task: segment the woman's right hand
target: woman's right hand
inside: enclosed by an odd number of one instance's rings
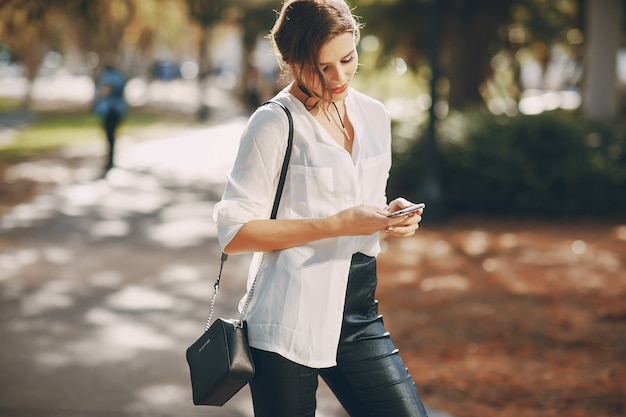
[[[387,217],[388,211],[373,206],[361,205],[346,209],[332,216],[320,219],[265,219],[251,220],[243,225],[224,250],[227,254],[258,252],[262,252],[285,249],[307,243],[315,240],[345,236],[369,235],[386,231],[386,235],[395,236],[409,236],[414,233],[421,218],[421,211],[397,217]],[[399,204],[400,208],[407,206]]]
[[[382,209],[373,206],[363,205],[359,205],[341,211],[330,218],[335,224],[339,235],[345,236],[370,235],[377,232],[381,232],[395,225],[401,224],[405,221],[403,217],[391,218],[387,217],[388,212]]]

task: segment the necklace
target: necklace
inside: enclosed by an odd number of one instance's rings
[[[307,97],[304,101],[303,103],[306,109],[309,111],[313,110],[318,104],[319,100],[314,103],[310,108],[307,104],[307,103],[309,99],[314,99],[314,98],[306,88],[300,84],[297,85],[301,92],[303,92]]]
[[[347,140],[349,141],[352,139],[351,138],[346,128],[344,123],[337,106],[335,102],[332,102],[333,105],[336,111],[339,121],[341,125],[342,132],[343,132]]]
[[[351,138],[346,128],[337,106],[335,102],[331,102],[335,109],[339,121],[338,125],[335,118],[328,114],[328,112],[325,107],[322,107],[324,113],[329,121],[331,120],[339,127],[340,127],[347,141],[351,141]],[[318,104],[320,100],[317,100],[310,108],[307,104],[308,100],[314,98],[310,93],[307,88],[300,84],[297,85],[300,91],[304,93],[307,97],[303,103],[306,109],[309,111],[313,110]]]

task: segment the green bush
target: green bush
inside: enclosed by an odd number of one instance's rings
[[[539,115],[504,118],[481,114],[453,115],[439,122],[437,130],[437,153],[425,152],[425,132],[419,129],[412,129],[416,139],[409,140],[401,133],[410,131],[403,122],[396,125],[394,137],[394,148],[394,167],[390,178],[389,195],[408,195],[417,200],[424,200],[426,195],[420,195],[420,181],[427,172],[423,169],[430,158],[441,193],[441,208],[449,215],[483,215],[503,217],[624,217],[626,213],[626,128],[615,124],[582,121],[570,113],[550,112]]]

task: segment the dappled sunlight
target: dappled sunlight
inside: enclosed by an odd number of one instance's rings
[[[61,184],[63,183],[67,183],[73,179],[73,174],[71,169],[67,167],[51,161],[27,161],[18,163],[10,168],[7,175],[7,181],[12,182],[21,179],[26,179],[41,182],[49,182]]]
[[[62,270],[70,272],[68,268],[50,270],[50,276],[58,278],[43,282],[35,288],[21,286],[17,279],[13,280],[14,291],[7,291],[12,286],[2,287],[2,298],[19,300],[21,319],[12,327],[19,333],[33,333],[30,341],[41,347],[33,357],[40,365],[54,367],[69,366],[73,364],[95,366],[107,363],[128,361],[143,351],[182,351],[184,343],[192,341],[204,327],[203,316],[208,313],[208,301],[212,292],[212,282],[206,278],[198,266],[165,263],[146,284],[130,284],[120,272],[112,270],[97,270],[87,276],[86,282],[79,278],[63,277]],[[189,312],[196,310],[194,302],[201,302],[202,309],[195,315]],[[29,270],[24,268],[24,276],[28,277]],[[45,329],[41,319],[46,316]],[[87,300],[92,300],[88,306],[83,303]]]
[[[107,197],[111,190],[106,183],[99,181],[94,181],[96,182],[88,183],[74,184],[58,188],[55,193],[63,203],[63,205],[73,207],[89,207],[101,203],[101,199],[106,195]]]
[[[214,227],[209,226],[211,223],[206,219],[180,219],[161,223],[148,229],[147,234],[152,241],[159,243],[164,246],[174,248],[196,246],[206,239],[216,237],[217,233]]]
[[[55,367],[75,365],[83,365],[96,366],[114,362],[126,362],[144,351],[160,351],[173,349],[176,344],[172,338],[149,324],[131,320],[128,316],[97,307],[85,312],[85,328],[78,334],[72,333],[72,337],[66,337],[62,334],[55,337],[54,341],[48,340],[44,348],[34,355],[34,359],[41,365]],[[77,324],[75,323],[71,326],[76,329]],[[62,333],[68,334],[69,329]]]
[[[188,370],[185,365],[185,350],[204,330],[220,254],[212,215],[213,207],[223,190],[227,172],[233,164],[244,119],[218,126],[182,130],[170,138],[140,141],[120,141],[119,163],[104,179],[96,178],[96,167],[89,167],[90,178],[77,179],[76,173],[67,173],[53,164],[25,165],[14,171],[16,181],[27,177],[51,185],[30,201],[18,205],[0,219],[0,315],[5,318],[3,340],[7,347],[0,358],[0,364],[6,377],[21,381],[16,375],[36,375],[49,391],[44,402],[37,402],[44,409],[62,409],[69,396],[89,397],[88,387],[79,381],[88,381],[99,388],[108,387],[103,398],[90,401],[90,409],[99,410],[98,402],[118,401],[120,409],[140,413],[169,409],[189,416],[197,412],[191,401]],[[216,306],[217,315],[235,316],[238,302],[245,290],[248,257],[231,257],[224,289],[233,288],[232,295],[224,291]],[[230,406],[230,410],[241,409],[240,415],[249,415],[250,404],[244,401]],[[17,404],[33,402],[13,392],[6,392]],[[27,392],[19,385],[14,385],[15,392]]]
[[[619,240],[626,241],[626,225],[623,225],[615,227],[614,233],[615,235]]]
[[[1,228],[8,229],[19,227],[27,227],[34,223],[35,221],[45,219],[51,217],[52,213],[48,206],[38,207],[37,205],[37,201],[30,203],[24,203],[14,207],[10,214],[0,219]]]
[[[202,240],[214,238],[218,235],[212,219],[213,203],[197,201],[190,201],[175,204],[163,210],[160,214],[160,220],[157,224],[147,227],[147,236],[153,241],[167,247],[185,247],[198,245]]]
[[[74,257],[72,250],[62,246],[49,246],[44,248],[43,249],[43,258],[48,262],[54,264],[59,264],[61,265],[70,263]]]
[[[436,257],[440,257],[445,256],[449,254],[451,250],[451,246],[445,241],[443,240],[439,240],[434,243],[431,250],[432,256]]]
[[[14,208],[10,213],[0,219],[0,230],[30,227],[60,216],[76,217],[76,221],[62,220],[66,224],[65,234],[76,236],[86,241],[104,241],[110,239],[123,239],[138,233],[142,234],[144,241],[170,248],[194,247],[217,236],[212,217],[213,203],[221,194],[226,175],[234,160],[244,120],[238,119],[232,122],[217,126],[184,131],[178,136],[134,143],[124,142],[124,146],[120,146],[118,157],[119,167],[113,169],[105,179],[78,182],[62,183],[68,178],[58,179],[56,188]],[[22,168],[14,174],[22,178],[27,172],[42,180],[47,175],[61,177],[55,169],[50,174],[48,166],[28,166]],[[12,260],[4,256],[0,261],[9,264]],[[87,224],[79,224],[85,219]]]
[[[12,280],[14,291],[9,291],[10,286],[0,287],[2,298],[6,300],[19,300],[21,318],[12,325],[14,332],[30,335],[31,343],[39,348],[32,358],[40,365],[55,368],[76,365],[98,366],[114,362],[127,362],[143,352],[151,351],[174,352],[183,360],[184,345],[194,340],[203,329],[213,284],[206,278],[198,266],[165,263],[146,284],[130,284],[123,274],[113,270],[95,271],[87,277],[86,283],[77,278],[63,277],[58,268],[50,270],[50,276],[59,278],[43,282],[35,288],[20,286],[18,279]],[[201,307],[200,312],[194,304],[199,302]],[[30,276],[26,269],[24,277]]]
[[[466,254],[472,257],[476,257],[486,252],[489,246],[489,242],[488,235],[486,232],[478,230],[474,230],[465,237],[462,242],[462,248]]]
[[[64,280],[54,280],[43,283],[38,290],[21,298],[21,314],[24,316],[31,316],[43,314],[50,311],[68,308],[74,305],[74,292],[75,288],[72,283]]]
[[[10,253],[0,253],[0,281],[7,279],[15,274],[22,267],[34,264],[40,260],[41,256],[40,252],[34,249],[23,249]]]
[[[145,324],[124,322],[116,325],[108,326],[102,326],[97,335],[100,347],[119,348],[122,350],[159,350],[170,349],[175,346],[174,342],[171,337]]]
[[[178,404],[189,399],[189,392],[188,387],[179,386],[168,384],[162,384],[160,385],[152,385],[144,388],[136,393],[140,404],[148,404],[152,406],[166,406],[174,404]]]
[[[158,281],[163,284],[169,284],[183,282],[190,282],[199,281],[201,277],[200,271],[196,268],[183,264],[174,264],[170,265],[166,265],[160,272],[158,277]]]
[[[207,128],[194,130],[176,138],[156,139],[128,149],[124,154],[120,154],[118,161],[120,167],[131,166],[135,169],[156,172],[158,177],[162,176],[164,180],[176,181],[183,184],[190,184],[196,181],[201,181],[206,184],[216,183],[223,184],[225,180],[225,175],[232,165],[239,143],[239,138],[246,122],[243,118],[238,118],[230,122]]]
[[[106,304],[118,310],[173,310],[176,305],[176,299],[168,294],[155,290],[149,287],[143,287],[135,285],[129,285],[108,297]]]
[[[427,292],[435,290],[442,290],[465,291],[470,287],[469,280],[465,277],[458,274],[451,274],[449,275],[440,276],[434,277],[430,277],[422,280],[421,285],[421,289]]]
[[[130,227],[129,223],[123,220],[103,220],[105,221],[94,222],[89,231],[92,238],[96,240],[111,237],[122,237],[127,235],[130,231]]]
[[[508,230],[496,231],[479,228],[459,228],[441,233],[435,232],[424,225],[412,239],[389,239],[383,246],[381,258],[392,267],[393,273],[385,277],[386,281],[401,285],[416,285],[423,291],[463,292],[494,279],[509,292],[520,294],[549,292],[551,288],[564,287],[580,292],[601,291],[607,288],[609,281],[620,282],[626,287],[626,277],[624,273],[624,251],[614,250],[615,246],[626,240],[626,226],[616,226],[606,232],[606,236],[602,243],[591,237],[596,232],[581,228],[579,233],[572,232],[570,237],[562,236],[559,240],[548,241],[535,231],[512,227]],[[541,274],[532,272],[540,270],[548,271]]]
[[[484,260],[482,264],[482,267],[485,272],[493,272],[497,269],[498,265],[498,263],[496,259],[489,257]]]
[[[139,189],[115,189],[106,195],[106,197],[100,203],[100,209],[104,216],[109,213],[130,215],[135,214],[147,214],[155,212],[171,201],[172,195],[166,191],[146,191]]]
[[[94,287],[109,288],[116,288],[120,286],[123,282],[123,275],[120,271],[112,270],[103,270],[94,272],[88,279],[89,284]]]
[[[12,252],[10,251],[0,254],[0,280],[16,277],[23,269],[33,266],[38,263],[65,265],[69,263],[73,260],[73,251],[59,246],[50,246],[39,248],[30,248],[18,249]]]
[[[386,239],[384,252],[378,258],[379,275],[377,297],[390,332],[408,367],[425,387],[438,386],[456,387],[477,402],[495,393],[498,411],[519,397],[521,407],[526,407],[529,396],[536,396],[539,405],[548,392],[573,402],[577,392],[592,392],[588,398],[599,398],[591,410],[606,399],[620,405],[623,398],[623,359],[626,282],[626,239],[624,226],[601,222],[555,222],[532,220],[508,220],[462,219],[439,224],[423,224],[409,243],[399,239]],[[414,266],[400,260],[407,257],[419,257],[420,262]],[[506,415],[519,416],[525,414],[516,410]],[[480,410],[467,415],[485,415]]]

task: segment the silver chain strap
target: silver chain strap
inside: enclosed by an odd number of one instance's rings
[[[239,327],[243,326],[243,321],[248,309],[250,302],[255,290],[255,286],[257,278],[265,257],[265,252],[263,252],[261,257],[257,271],[254,279],[252,283],[245,302],[241,312],[239,321],[237,325]]]
[[[253,281],[247,295],[246,300],[243,307],[238,321],[235,326],[237,328],[242,328],[243,326],[244,317],[246,314],[252,297],[254,293],[256,281],[258,274],[260,270],[265,257],[265,251],[261,257],[258,268]],[[219,290],[219,285],[224,264],[228,257],[229,256],[223,253],[221,259],[220,267],[218,276],[214,285],[214,291],[211,302],[210,310],[206,324],[205,331],[208,330],[211,324],[215,305],[217,297]]]
[[[287,107],[283,104],[277,101],[271,100],[263,104],[275,103],[280,106],[284,111],[288,120],[288,142],[280,174],[278,187],[275,198],[270,219],[275,219],[278,210],[278,206],[282,192],[293,143],[293,119]],[[236,327],[240,328],[243,327],[244,316],[247,312],[251,299],[254,293],[256,281],[265,257],[265,253],[263,251],[256,274],[249,290]],[[214,285],[214,293],[212,298],[210,310],[205,330],[208,330],[211,324],[215,304],[219,288],[219,284],[224,264],[228,257],[226,253],[222,253],[220,267],[218,276]]]

